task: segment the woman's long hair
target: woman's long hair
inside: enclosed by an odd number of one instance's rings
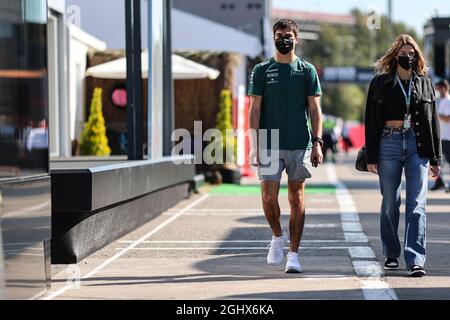
[[[417,74],[427,75],[428,71],[425,65],[425,59],[422,51],[413,37],[407,34],[403,34],[398,36],[390,48],[385,55],[378,60],[375,64],[375,70],[376,74],[391,74],[395,72],[397,68],[398,64],[396,57],[403,46],[410,45],[414,48],[416,61],[414,64],[413,69]]]

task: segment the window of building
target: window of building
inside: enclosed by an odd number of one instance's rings
[[[0,98],[0,178],[35,175],[48,172],[48,120],[47,53],[47,34],[46,30],[47,14],[47,7],[46,0],[12,0],[8,1],[0,1],[0,65],[0,86],[2,94]]]

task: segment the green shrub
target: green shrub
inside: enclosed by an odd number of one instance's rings
[[[80,151],[82,155],[89,156],[108,156],[111,154],[111,150],[108,144],[108,139],[106,135],[105,119],[104,119],[102,111],[102,88],[95,88],[90,108],[90,115],[88,121],[85,125],[82,134],[80,146]]]
[[[233,152],[233,162],[236,162],[237,144],[236,136],[231,137],[228,139],[226,139],[226,130],[233,130],[232,115],[232,95],[230,90],[225,90],[225,89],[221,91],[220,106],[220,110],[217,116],[216,128],[220,130],[222,134],[222,142],[224,159],[226,160],[226,149],[229,152]]]

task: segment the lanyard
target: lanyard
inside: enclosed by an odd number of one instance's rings
[[[408,96],[401,80],[397,74],[397,81],[399,82],[400,86],[401,89],[405,97],[407,110],[407,114],[409,114],[409,112],[411,104],[411,100],[412,86],[413,82],[410,78]]]

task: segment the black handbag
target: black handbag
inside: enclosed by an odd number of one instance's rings
[[[358,153],[356,160],[355,166],[356,170],[364,172],[369,172],[367,168],[366,152],[366,148],[367,147],[363,146]]]

